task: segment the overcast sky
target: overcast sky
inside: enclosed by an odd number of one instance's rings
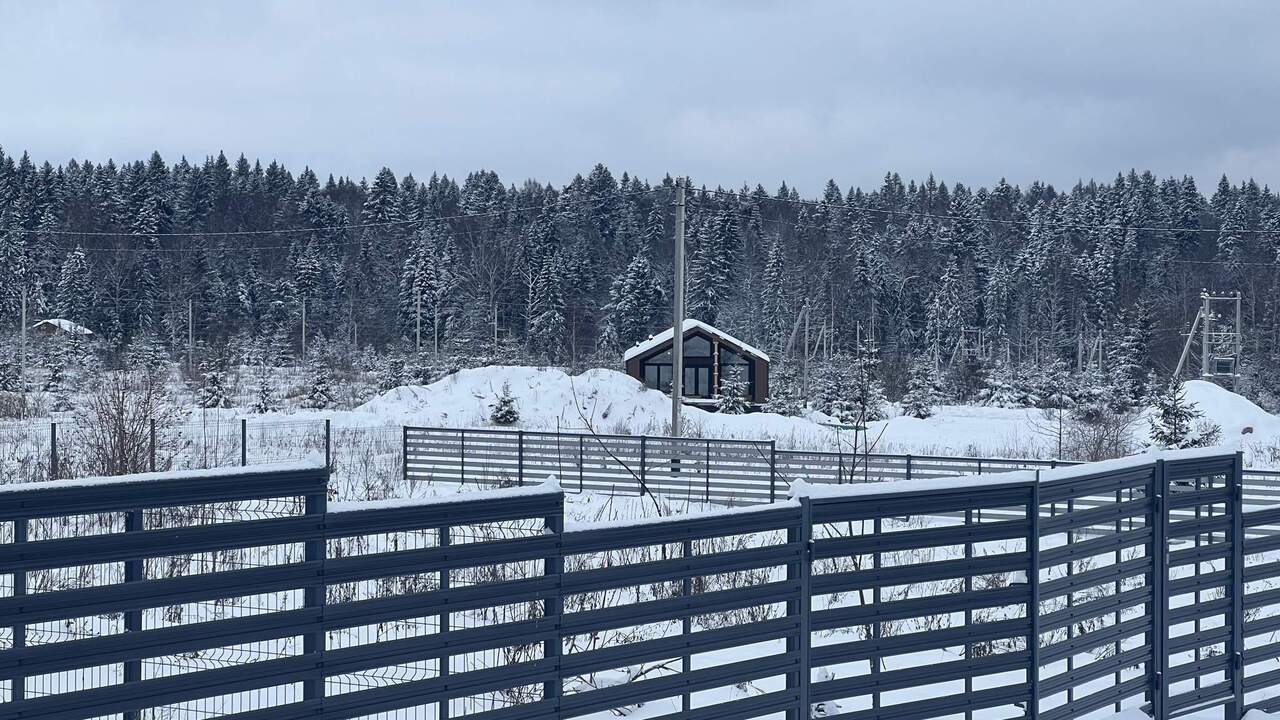
[[[157,148],[170,162],[224,151],[354,176],[370,176],[384,165],[425,178],[435,169],[455,176],[480,167],[497,170],[508,183],[531,177],[560,184],[598,162],[657,181],[666,172],[690,174],[698,182],[731,186],[759,182],[772,190],[784,179],[812,196],[828,178],[873,188],[886,171],[989,185],[1002,176],[1023,185],[1036,178],[1067,187],[1079,178],[1111,179],[1119,169],[1148,168],[1161,175],[1192,173],[1207,190],[1221,173],[1280,186],[1280,3],[1272,2],[844,2],[468,2],[429,10],[426,3],[206,2],[107,3],[0,0],[0,145],[8,152],[30,151],[37,160],[140,158]]]

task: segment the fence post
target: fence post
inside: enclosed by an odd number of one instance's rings
[[[445,679],[450,673],[450,660],[451,656],[446,646],[437,660],[438,664],[438,676]],[[438,632],[443,633],[450,631],[450,613],[446,604],[438,616]],[[445,567],[439,571],[438,583],[440,592],[446,595],[451,586],[449,569]],[[441,720],[448,720],[450,712],[450,702],[448,696],[439,699],[437,717]],[[451,544],[449,525],[439,528],[438,544],[443,548]]]
[[[27,574],[25,570],[19,569],[13,572],[12,591],[13,597],[17,598],[27,594]],[[28,520],[24,517],[13,519],[13,541],[15,545],[27,542],[28,533]],[[25,678],[21,673],[11,677],[11,686],[10,699],[15,702],[23,700],[25,695]],[[26,624],[19,623],[12,626],[12,648],[16,650],[26,646]]]
[[[1168,629],[1166,622],[1166,611],[1168,602],[1166,583],[1168,573],[1167,560],[1167,544],[1168,522],[1166,507],[1169,484],[1164,460],[1156,460],[1151,497],[1151,519],[1154,527],[1151,554],[1151,566],[1153,595],[1151,644],[1152,650],[1152,665],[1148,672],[1149,676],[1152,716],[1157,720],[1165,720],[1165,701],[1166,689],[1164,685],[1165,670],[1168,660],[1165,645]]]
[[[408,426],[402,426],[402,479],[405,487],[408,488],[409,473],[408,458]]]
[[[906,457],[905,480],[912,480],[912,458],[911,454],[907,454]]]
[[[770,465],[770,503],[776,502],[776,440],[770,440],[770,455],[769,459]]]
[[[1230,479],[1231,485],[1231,547],[1232,551],[1231,570],[1231,598],[1232,602],[1231,621],[1231,676],[1234,707],[1227,706],[1227,718],[1242,715],[1245,706],[1244,693],[1244,664],[1243,660],[1244,640],[1243,634],[1244,614],[1244,577],[1245,573],[1244,550],[1245,539],[1243,509],[1244,505],[1243,488],[1243,453],[1238,451],[1235,456]]]
[[[145,578],[143,561],[139,558],[133,558],[124,562],[124,583],[142,582]],[[123,683],[133,683],[142,681],[141,659],[131,659],[123,662]],[[141,609],[131,609],[124,612],[124,629],[126,633],[143,631]],[[126,532],[132,533],[144,531],[144,512],[139,509],[126,512]],[[141,714],[135,709],[123,713],[124,720],[138,720]]]
[[[465,441],[466,430],[462,428],[459,432],[459,464],[460,484],[465,485],[465,471],[466,467],[465,462],[465,454],[466,450]]]
[[[562,639],[560,630],[561,616],[563,608],[563,594],[562,576],[564,569],[564,551],[563,544],[564,522],[564,497],[562,492],[558,499],[556,513],[545,518],[546,530],[556,537],[555,551],[544,562],[544,574],[556,578],[554,592],[546,600],[544,616],[550,626],[556,629],[551,638],[543,642],[543,658],[553,660],[553,679],[543,683],[543,701],[551,701],[557,710],[547,716],[559,716],[559,699],[562,691],[561,660]]]
[[[154,418],[149,419],[149,448],[150,452],[149,469],[152,473],[156,471],[156,422]]]
[[[640,486],[639,493],[642,497],[647,489],[647,436],[641,435],[640,440],[639,480]]]
[[[240,420],[240,466],[247,466],[247,419],[242,417]]]
[[[330,468],[332,463],[331,418],[324,418],[325,453],[324,457],[326,469]]]
[[[327,532],[324,520],[327,509],[329,472],[326,466],[324,485],[317,491],[305,496],[305,511],[307,515],[320,518],[319,537],[304,542],[304,562],[318,566],[315,576],[304,590],[304,607],[318,610],[317,626],[319,630],[308,632],[303,636],[303,653],[314,658],[314,669],[303,683],[303,700],[322,702],[326,692],[323,659],[326,642],[326,633],[323,628],[324,608],[327,601],[327,587],[324,568],[327,555]]]
[[[787,580],[798,581],[798,599],[786,601],[787,615],[798,619],[798,628],[796,634],[787,638],[786,650],[798,654],[798,670],[786,674],[786,689],[795,691],[798,696],[796,707],[787,713],[787,720],[808,720],[811,714],[810,691],[810,660],[811,626],[810,622],[812,551],[812,507],[809,497],[801,497],[799,527],[788,528],[788,543],[797,543],[799,547],[799,561],[787,565]]]
[[[49,480],[54,480],[58,479],[58,456],[57,433],[57,422],[50,422],[50,465],[49,470],[50,476]]]
[[[1034,484],[1031,489],[1029,512],[1030,528],[1027,543],[1029,558],[1028,580],[1029,602],[1027,611],[1030,622],[1030,634],[1028,638],[1028,648],[1030,656],[1030,666],[1028,671],[1029,695],[1026,716],[1029,720],[1037,720],[1039,713],[1040,690],[1039,685],[1040,653],[1040,553],[1039,548],[1040,526],[1040,471],[1036,469]]]
[[[517,482],[519,486],[524,486],[524,430],[517,430],[518,445],[517,452]]]
[[[692,623],[690,614],[686,613],[682,619],[682,632],[687,648],[691,646]],[[681,593],[684,598],[690,598],[692,594],[692,577],[686,572],[681,581]],[[693,544],[691,539],[684,539],[682,546],[682,555],[687,567],[692,555]],[[692,671],[691,654],[684,654],[681,659],[681,671],[683,675]],[[685,690],[682,694],[682,712],[687,713],[691,710],[691,693]]]
[[[579,434],[579,454],[578,458],[579,482],[579,492],[582,492],[584,488],[584,477],[585,447],[585,435]]]
[[[704,472],[704,502],[710,503],[710,491],[711,487],[710,476],[710,440],[706,440],[705,445]]]

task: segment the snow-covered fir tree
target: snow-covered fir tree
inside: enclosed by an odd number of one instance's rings
[[[803,414],[806,408],[806,400],[802,396],[799,378],[794,367],[788,363],[771,367],[770,372],[770,379],[769,395],[763,409],[768,412],[786,416],[799,416]]]
[[[860,424],[887,419],[887,403],[883,385],[878,375],[879,358],[877,349],[868,341],[862,341],[852,359],[850,379],[850,401],[857,414]]]
[[[719,386],[720,393],[717,402],[717,411],[726,414],[743,414],[751,411],[751,404],[748,394],[748,385],[741,372],[736,370],[725,373],[720,379]]]
[[[231,406],[226,372],[221,363],[216,362],[210,363],[206,362],[200,365],[201,380],[198,395],[198,402],[200,407],[208,409],[219,408],[226,408]]]
[[[565,305],[560,255],[548,255],[544,262],[538,276],[529,310],[529,348],[537,355],[553,361],[562,357],[566,344],[568,329],[565,314]]]
[[[490,420],[493,424],[506,426],[514,424],[519,421],[520,417],[516,400],[510,389],[509,383],[504,382],[491,407]]]
[[[333,407],[336,403],[332,387],[332,381],[329,369],[320,364],[312,363],[308,369],[308,387],[307,392],[302,402],[302,407],[309,409],[325,409]]]
[[[1220,440],[1221,428],[1205,420],[1196,403],[1190,401],[1186,398],[1184,386],[1178,382],[1154,396],[1153,413],[1148,419],[1150,440],[1154,446],[1169,449],[1174,449],[1209,446]]]
[[[256,414],[264,414],[278,411],[280,407],[279,398],[269,367],[262,365],[257,368],[255,376],[254,398],[251,407],[251,411]]]
[[[649,337],[667,311],[665,304],[665,294],[657,277],[647,253],[642,251],[634,256],[623,274],[612,284],[607,333],[615,340],[617,348],[627,348]]]
[[[914,359],[910,365],[907,388],[902,400],[902,413],[907,416],[922,419],[932,416],[938,400],[938,381],[935,362],[925,354]]]

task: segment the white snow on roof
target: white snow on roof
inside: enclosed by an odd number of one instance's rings
[[[739,347],[744,351],[768,362],[770,359],[768,354],[710,325],[695,319],[685,319],[683,323],[683,331],[688,331],[696,328],[727,341]],[[669,328],[629,348],[624,354],[624,361],[628,361],[673,340],[673,331]]]
[[[39,321],[32,326],[33,330],[41,326],[50,326],[55,327],[69,334],[86,335],[94,335],[92,331],[85,327],[67,319],[54,318]]]

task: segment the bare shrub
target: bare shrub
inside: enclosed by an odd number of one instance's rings
[[[80,449],[80,474],[99,475],[116,475],[148,471],[152,454],[151,437],[151,423],[153,419],[158,429],[170,428],[177,420],[177,411],[169,400],[162,375],[143,371],[123,371],[104,374],[97,388],[90,394],[76,418],[76,428]],[[172,438],[166,433],[156,436],[157,452],[157,470],[168,469],[172,459],[159,460],[170,456],[159,451],[173,444]]]
[[[1072,417],[1063,430],[1064,456],[1078,461],[1098,461],[1126,456],[1134,452],[1133,437],[1138,415],[1132,412],[1106,412],[1085,418]]]

